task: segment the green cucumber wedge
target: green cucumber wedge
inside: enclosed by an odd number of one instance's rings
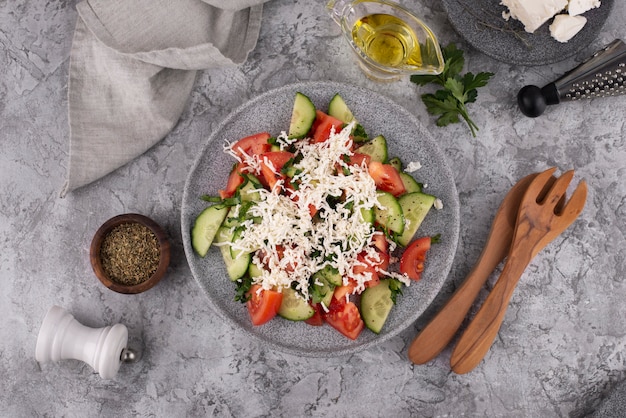
[[[393,166],[399,173],[402,173],[402,163],[399,157],[394,157],[388,160],[388,164]]]
[[[356,153],[364,154],[370,156],[371,160],[383,163],[387,162],[388,154],[387,143],[385,137],[380,135],[362,145],[355,150]]]
[[[392,293],[389,287],[389,280],[381,280],[376,286],[370,287],[365,289],[361,296],[361,313],[366,327],[377,334],[379,334],[393,306]]]
[[[231,246],[227,244],[219,246],[229,277],[232,281],[236,281],[245,275],[248,271],[251,261],[251,254],[240,250],[231,250]],[[216,235],[215,240],[216,244],[227,243],[232,243],[234,235],[231,228],[221,227]]]
[[[409,174],[405,172],[399,172],[402,181],[406,191],[406,193],[421,192],[422,189],[419,183]]]
[[[213,205],[203,210],[197,217],[191,230],[192,246],[195,252],[201,257],[205,257],[221,225],[229,212],[229,208],[223,205]]]
[[[257,190],[263,188],[262,184],[258,178],[251,174],[245,174],[244,177],[244,184],[240,186],[239,193],[242,201],[252,201],[257,202],[261,200],[261,196]]]
[[[310,289],[311,301],[313,303],[323,303],[327,308],[330,304],[333,296],[335,285],[331,283],[324,275],[324,271],[318,271],[311,277],[315,280]]]
[[[319,275],[325,279],[328,283],[335,286],[339,286],[343,284],[343,278],[339,271],[331,266],[327,265],[323,268],[314,274]]]
[[[402,208],[398,201],[391,193],[379,191],[377,193],[378,202],[383,208],[374,207],[375,218],[377,223],[385,228],[398,234],[402,234],[405,226],[405,220]]]
[[[342,97],[338,94],[335,94],[329,103],[328,112],[329,115],[347,124],[355,120],[353,114],[346,104]]]
[[[290,124],[288,135],[291,138],[304,138],[310,131],[316,116],[316,109],[309,97],[299,92],[297,92],[295,97]]]
[[[419,192],[403,194],[398,200],[398,202],[402,209],[406,224],[404,230],[397,240],[400,245],[407,246],[410,242],[435,202],[436,197],[431,195]]]
[[[283,296],[281,304],[277,314],[286,319],[294,321],[302,321],[310,318],[315,314],[315,310],[310,304],[297,294],[297,291],[291,288],[285,288],[282,290]]]

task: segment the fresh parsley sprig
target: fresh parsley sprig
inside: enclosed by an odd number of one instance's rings
[[[452,43],[441,49],[445,64],[443,72],[438,75],[412,75],[410,79],[412,82],[422,86],[433,83],[442,86],[444,89],[437,90],[434,94],[428,93],[420,95],[426,107],[428,112],[434,115],[439,115],[436,124],[442,126],[460,122],[459,115],[466,121],[474,138],[476,133],[479,129],[469,116],[466,105],[475,102],[478,94],[477,89],[486,85],[488,81],[494,74],[490,72],[481,72],[475,75],[471,72],[461,75],[464,64],[463,51],[456,48],[456,44]]]

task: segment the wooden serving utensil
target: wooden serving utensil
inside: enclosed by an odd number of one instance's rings
[[[495,216],[484,248],[475,266],[454,294],[437,314],[421,331],[414,340],[408,350],[408,357],[414,364],[423,364],[433,359],[450,343],[489,276],[508,253],[513,236],[518,210],[524,194],[531,182],[538,175],[534,173],[521,179],[512,187],[503,200]]]
[[[502,324],[509,302],[518,281],[530,261],[549,243],[564,231],[581,213],[585,204],[588,189],[584,180],[579,183],[568,202],[560,210],[559,205],[574,174],[574,170],[566,172],[551,185],[546,195],[544,191],[556,169],[552,168],[536,176],[528,187],[520,205],[512,242],[503,271],[496,283],[478,312],[462,335],[452,354],[450,363],[453,371],[459,374],[468,373],[482,360],[490,348]]]

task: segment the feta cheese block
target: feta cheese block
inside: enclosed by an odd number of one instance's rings
[[[584,13],[591,9],[600,7],[602,1],[598,0],[569,0],[568,9],[568,14],[572,16],[576,16]]]
[[[524,26],[526,32],[533,33],[541,26],[555,15],[565,9],[568,5],[568,0],[502,0],[501,4],[508,8],[510,16],[520,21]]]
[[[554,19],[549,28],[552,37],[559,42],[565,43],[573,37],[585,26],[587,19],[583,16],[572,16],[568,14],[558,14]]]

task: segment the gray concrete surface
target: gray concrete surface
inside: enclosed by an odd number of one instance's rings
[[[623,179],[626,172],[626,96],[553,106],[541,118],[527,119],[516,109],[515,94],[525,84],[546,85],[616,38],[626,38],[626,6],[619,1],[597,40],[580,54],[555,64],[535,67],[517,67],[495,61],[470,48],[450,27],[439,1],[403,2],[424,15],[444,44],[453,41],[466,51],[466,71],[493,71],[496,75],[469,110],[481,130],[475,139],[462,124],[438,128],[418,97],[423,91],[407,81],[380,85],[363,78],[321,2],[273,0],[266,4],[259,43],[246,63],[237,68],[201,72],[178,126],[161,142],[138,159],[91,185],[59,199],[68,162],[67,85],[68,60],[76,16],[75,1],[29,1],[0,3],[0,207],[0,417],[55,416],[209,416],[512,417],[581,417],[592,413],[626,375],[626,281],[626,186]],[[439,297],[414,326],[381,346],[352,356],[329,359],[300,358],[267,349],[219,320],[210,310],[185,261],[180,230],[180,203],[187,172],[214,126],[236,106],[268,89],[303,80],[335,80],[363,86],[389,96],[414,113],[438,140],[453,169],[461,202],[461,236],[452,271]],[[483,247],[493,214],[509,187],[521,176],[553,166],[573,169],[590,184],[587,206],[577,223],[535,258],[519,283],[499,336],[484,362],[468,375],[455,375],[449,368],[450,347],[428,365],[414,366],[407,359],[408,344],[468,273]],[[97,282],[89,264],[88,249],[95,230],[108,218],[127,211],[148,214],[165,227],[172,241],[172,263],[166,279],[149,291],[135,297],[113,293]],[[34,359],[36,337],[45,312],[54,304],[63,306],[87,326],[98,327],[120,322],[129,327],[130,343],[143,354],[139,363],[123,366],[115,380],[104,381],[82,362],[68,361],[38,366]]]

